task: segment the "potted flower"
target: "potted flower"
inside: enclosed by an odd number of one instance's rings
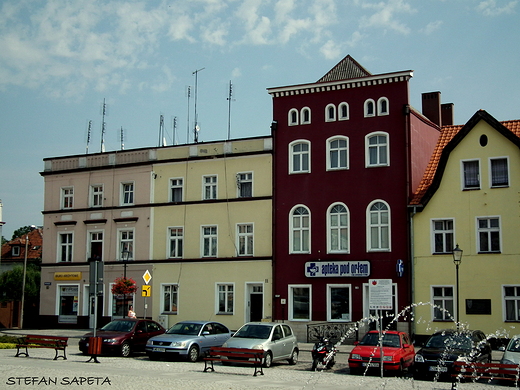
[[[116,295],[129,295],[134,294],[137,290],[137,286],[135,281],[131,278],[119,277],[120,278],[116,278],[112,287],[112,293]]]

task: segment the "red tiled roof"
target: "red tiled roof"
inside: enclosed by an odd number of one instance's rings
[[[17,237],[1,246],[1,261],[20,261],[25,259],[25,253],[26,235],[24,235]],[[40,227],[29,232],[28,236],[29,240],[28,245],[28,250],[27,259],[40,259],[42,256],[43,231]],[[12,246],[20,246],[20,255],[13,257],[12,254]]]
[[[520,143],[520,120],[513,120],[498,122],[484,110],[479,110],[466,125],[459,125],[443,126],[438,141],[425,172],[412,200],[409,205],[425,205],[431,196],[426,196],[431,190],[435,191],[437,188],[432,188],[432,184],[436,179],[440,180],[447,158],[453,147],[459,142],[454,142],[449,149],[448,146],[453,139],[457,134],[462,133],[459,138],[463,138],[479,120],[485,120],[498,130],[502,130],[501,125]],[[460,130],[465,129],[464,134]],[[440,162],[443,157],[443,163]]]

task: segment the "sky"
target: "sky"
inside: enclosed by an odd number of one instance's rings
[[[0,0],[0,196],[3,206],[3,236],[10,239],[14,230],[27,225],[43,225],[43,158],[101,152],[103,101],[105,105],[105,151],[139,148],[159,146],[160,118],[164,117],[164,138],[168,145],[192,143],[195,124],[195,101],[199,141],[212,141],[230,138],[269,136],[272,117],[272,100],[266,88],[316,82],[348,54],[373,74],[413,70],[415,75],[410,81],[410,101],[415,108],[421,110],[421,92],[441,91],[442,103],[454,103],[454,124],[464,124],[478,109],[484,109],[499,120],[520,119],[520,0],[162,0],[146,1],[90,0]]]

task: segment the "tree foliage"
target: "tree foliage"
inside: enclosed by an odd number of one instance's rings
[[[22,296],[23,272],[23,266],[19,265],[14,267],[11,271],[7,271],[0,275],[0,301],[20,301]],[[36,266],[28,263],[26,275],[25,298],[27,300],[37,299],[40,291],[40,272]]]
[[[21,237],[25,235],[35,228],[34,227],[28,226],[23,226],[25,227],[21,227],[14,231],[11,240],[13,240],[18,237]]]

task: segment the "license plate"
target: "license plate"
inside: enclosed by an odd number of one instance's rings
[[[438,372],[447,372],[447,367],[445,366],[430,366],[429,369],[429,371]]]
[[[166,352],[166,350],[167,349],[163,348],[154,347],[153,350],[153,352]]]
[[[366,366],[370,367],[375,368],[379,367],[379,363],[375,363],[371,362],[373,363],[362,363],[363,368],[364,367],[368,367]]]

